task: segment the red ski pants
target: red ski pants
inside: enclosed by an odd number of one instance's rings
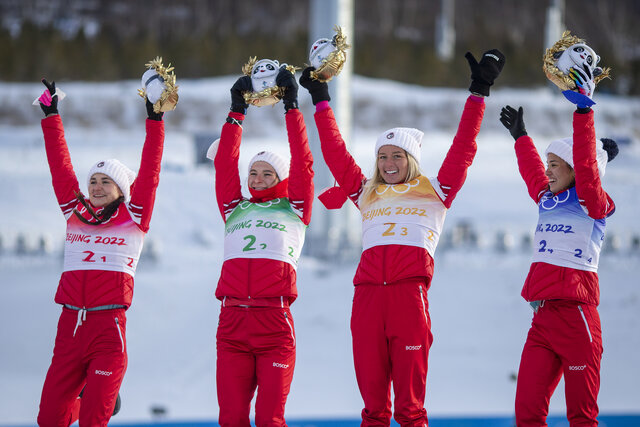
[[[79,417],[79,425],[89,427],[106,426],[113,412],[118,392],[127,367],[127,359],[125,335],[126,327],[126,318],[124,309],[117,309],[87,312],[80,325],[78,311],[64,308],[59,319],[52,360],[44,383],[37,422],[40,427],[68,427],[74,420],[73,409]],[[84,390],[78,415],[77,408],[78,395],[84,386]]]
[[[564,376],[567,417],[571,426],[597,426],[598,407],[597,403],[600,381],[600,365],[603,348],[599,315],[595,306],[583,304],[573,301],[547,300],[534,315],[523,351],[518,376],[515,406],[517,427],[547,426],[546,419],[548,412],[550,399],[563,374]]]
[[[221,426],[250,426],[250,408],[251,402],[257,387],[257,394],[255,406],[255,423],[256,427],[271,426],[285,426],[285,404],[289,393],[295,365],[296,345],[293,319],[289,308],[273,307],[241,307],[236,306],[221,308],[217,336],[217,393],[220,412],[218,421]]]
[[[355,287],[351,323],[355,371],[360,392],[365,406],[362,412],[362,426],[389,426],[391,417],[391,383],[394,391],[394,418],[402,426],[423,426],[428,423],[426,411],[424,407],[429,349],[433,340],[429,315],[426,288],[423,280],[416,279],[388,285],[359,285]]]

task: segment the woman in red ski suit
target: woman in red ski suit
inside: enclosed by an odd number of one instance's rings
[[[597,308],[599,301],[598,261],[607,219],[615,211],[615,205],[600,183],[607,164],[618,152],[615,142],[607,139],[597,142],[594,127],[594,114],[590,107],[581,104],[573,114],[573,137],[551,142],[545,153],[548,165],[546,170],[531,138],[527,134],[524,126],[522,106],[517,111],[509,106],[503,108],[500,120],[515,138],[515,149],[520,173],[525,181],[530,196],[538,206],[539,218],[535,235],[533,260],[522,291],[522,297],[534,307],[532,323],[523,349],[518,376],[515,406],[516,424],[520,427],[546,425],[550,399],[560,379],[564,374],[567,416],[571,426],[597,426],[598,407],[597,402],[600,380],[600,364],[603,351],[600,320]]]
[[[56,196],[67,223],[63,270],[54,301],[63,306],[58,325],[52,360],[43,387],[38,418],[38,426],[68,426],[79,417],[80,426],[106,426],[114,410],[118,393],[127,365],[125,310],[132,304],[135,271],[151,217],[159,176],[164,139],[164,125],[161,114],[154,113],[152,105],[147,101],[146,137],[137,176],[119,161],[112,159],[96,162],[88,176],[88,198],[82,193],[72,166],[61,119],[58,114],[55,84],[43,80],[52,98],[50,105],[40,104],[46,116],[42,121],[46,152]],[[77,398],[82,390],[82,399]]]
[[[313,171],[305,124],[297,103],[297,84],[291,71],[281,68],[276,81],[278,86],[287,88],[284,96],[285,118],[291,156],[290,166],[280,155],[266,151],[260,152],[250,161],[248,183],[251,199],[242,196],[238,164],[243,122],[248,105],[242,96],[243,92],[252,90],[250,76],[240,77],[231,90],[232,106],[218,142],[213,144],[208,155],[214,160],[216,198],[225,226],[224,261],[215,294],[222,303],[217,334],[217,392],[220,411],[218,423],[222,426],[250,426],[250,404],[257,387],[258,392],[255,407],[255,426],[285,426],[284,412],[295,365],[296,341],[293,321],[289,307],[297,297],[296,270],[306,228],[310,222],[313,196]]]
[[[436,178],[426,178],[420,173],[419,166],[422,132],[416,129],[404,128],[389,129],[378,137],[375,154],[377,159],[373,178],[367,179],[346,149],[330,107],[327,84],[310,78],[311,67],[305,70],[299,83],[310,91],[316,110],[315,117],[324,158],[345,197],[351,199],[361,212],[363,228],[363,251],[354,279],[355,290],[351,321],[355,370],[359,388],[364,402],[362,425],[389,425],[391,417],[390,387],[394,387],[394,418],[401,426],[422,426],[428,423],[424,403],[425,397],[428,353],[432,341],[427,295],[434,269],[433,256],[447,211],[465,180],[467,171],[476,153],[476,139],[484,114],[484,97],[503,67],[505,57],[496,49],[485,53],[479,64],[469,52],[467,56],[472,72],[471,96],[467,99],[456,136]]]

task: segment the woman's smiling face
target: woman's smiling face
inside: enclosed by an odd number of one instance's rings
[[[122,192],[116,183],[107,175],[100,173],[96,173],[91,176],[88,187],[89,193],[89,199],[92,205],[99,208],[105,207],[123,195]]]
[[[547,167],[545,174],[549,179],[549,190],[555,194],[566,190],[575,184],[575,172],[571,166],[560,157],[552,153],[547,153]]]
[[[408,172],[408,159],[406,151],[403,149],[394,145],[384,145],[378,150],[377,165],[380,174],[387,184],[396,184],[405,182]]]
[[[248,179],[248,185],[251,189],[258,190],[264,190],[275,186],[279,181],[277,174],[274,169],[269,163],[262,161],[256,161],[251,166]]]

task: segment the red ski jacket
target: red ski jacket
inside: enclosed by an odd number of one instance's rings
[[[602,219],[612,214],[615,209],[614,202],[602,188],[596,160],[596,139],[594,125],[594,114],[592,110],[588,113],[573,113],[573,156],[575,176],[575,188],[581,204],[591,218]],[[587,271],[553,265],[541,262],[534,262],[531,266],[521,294],[526,301],[557,299],[567,299],[595,305],[599,305],[599,284],[597,272]],[[543,194],[549,190],[549,180],[545,173],[545,167],[530,137],[525,135],[516,140],[515,149],[520,173],[526,184],[530,196],[537,205]]]
[[[296,272],[293,266],[286,262],[270,259],[233,258],[224,262],[215,294],[220,301],[225,297],[245,299],[284,297],[291,303],[297,298]],[[289,177],[270,189],[252,192],[251,202],[263,202],[277,198],[287,198],[305,226],[310,223],[314,190],[313,183],[312,156],[309,149],[305,123],[301,112],[295,108],[285,113],[285,118],[291,156]],[[236,124],[224,123],[222,130],[219,145],[214,161],[215,171],[215,188],[218,207],[225,223],[228,216],[241,201],[247,200],[242,194],[238,163],[242,131],[242,127]],[[243,114],[231,112],[229,117],[239,120],[245,119]]]
[[[133,295],[134,277],[124,272],[97,270],[77,270],[62,272],[54,302],[81,308],[90,308],[111,305],[122,305],[128,308],[131,304]],[[129,203],[121,203],[114,216],[129,217],[144,233],[148,231],[158,183],[164,142],[164,122],[146,119],[146,134],[139,171],[131,189],[131,199]],[[76,194],[80,192],[79,184],[73,168],[64,134],[63,122],[58,114],[41,120],[44,137],[46,153],[52,177],[52,183],[60,208],[67,219],[74,210],[85,211]],[[91,220],[90,216],[84,213],[85,218]],[[90,206],[99,213],[100,209]],[[86,202],[91,205],[87,196]]]
[[[428,290],[433,273],[433,259],[426,249],[414,246],[398,245],[383,245],[370,248],[363,252],[354,279],[354,285],[373,284],[389,284],[413,278],[424,279]],[[450,207],[456,195],[461,188],[466,178],[467,169],[471,165],[477,150],[475,139],[480,129],[485,107],[484,100],[471,95],[466,102],[456,135],[437,176],[440,190],[445,197],[442,201],[446,208]],[[320,138],[324,158],[338,184],[358,207],[358,200],[367,179],[348,151],[339,131],[331,107],[315,113],[315,118]]]

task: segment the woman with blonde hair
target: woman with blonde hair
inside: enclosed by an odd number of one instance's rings
[[[347,150],[328,102],[330,98],[327,84],[311,78],[311,67],[304,71],[299,83],[309,90],[316,109],[315,117],[324,158],[340,188],[319,196],[327,207],[339,207],[348,197],[361,211],[363,252],[354,279],[355,290],[351,321],[354,361],[357,380],[365,406],[362,412],[362,425],[389,425],[391,417],[391,384],[394,389],[395,421],[404,426],[424,426],[427,422],[427,415],[424,407],[428,354],[432,340],[427,295],[433,274],[435,250],[441,233],[446,213],[463,184],[476,152],[476,139],[484,114],[484,98],[503,68],[504,56],[497,49],[485,52],[479,64],[470,52],[466,56],[472,71],[471,95],[467,99],[457,133],[436,178],[426,178],[419,170],[423,132],[417,129],[398,127],[387,130],[378,137],[375,146],[376,159],[374,177],[368,180]]]

